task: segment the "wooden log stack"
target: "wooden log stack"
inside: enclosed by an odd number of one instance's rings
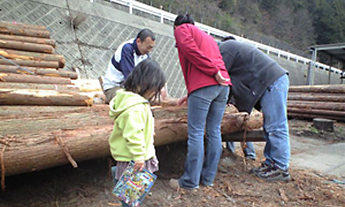
[[[58,54],[54,54],[54,50],[56,46],[56,41],[50,38],[50,33],[45,26],[0,21],[0,105],[45,105],[68,106],[90,106],[93,102],[93,98],[81,93],[80,95],[79,90],[71,90],[75,84],[72,81],[77,79],[78,77],[76,72],[64,70],[65,60],[63,56]],[[60,90],[63,89],[69,88],[69,90]]]
[[[324,85],[302,86],[290,86],[289,90],[288,101],[288,117],[306,118],[310,119],[317,118],[323,118],[341,121],[345,121],[345,85],[341,84],[335,85]]]
[[[70,163],[76,168],[78,162],[110,155],[108,140],[113,128],[113,120],[109,118],[109,105],[102,104],[89,107],[34,106],[29,107],[25,106],[0,106],[0,168],[2,180],[5,176],[46,169],[52,167]],[[155,120],[155,139],[154,144],[158,146],[181,141],[187,141],[187,107],[165,107],[153,109]],[[227,110],[224,115],[221,127],[222,134],[228,136],[223,136],[223,141],[231,141],[231,134],[242,131],[246,128],[247,132],[262,128],[263,118],[261,112],[253,113],[250,115],[233,110]],[[241,137],[236,134],[235,140]]]
[[[1,188],[5,187],[5,176],[40,170],[69,163],[74,167],[78,166],[78,162],[110,155],[108,141],[113,128],[113,122],[109,117],[109,106],[104,104],[94,105],[91,97],[85,94],[97,94],[102,93],[98,80],[92,80],[86,81],[77,79],[76,73],[61,70],[65,64],[63,56],[54,54],[55,41],[50,39],[49,31],[43,26],[9,23],[0,21],[0,162]],[[187,140],[187,120],[186,107],[178,107],[167,104],[158,106],[153,111],[155,118],[155,142],[156,146]],[[263,118],[260,112],[250,114],[240,113],[233,107],[225,112],[221,128],[223,141],[243,141],[242,134],[246,132],[246,141],[264,141],[258,129],[262,128]],[[176,104],[176,99],[170,101]],[[30,107],[22,105],[31,105]]]

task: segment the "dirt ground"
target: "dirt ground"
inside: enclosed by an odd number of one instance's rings
[[[224,149],[217,176],[213,188],[200,187],[196,192],[182,190],[176,191],[170,188],[168,184],[170,178],[178,178],[183,171],[184,159],[186,147],[182,142],[170,145],[159,147],[157,151],[160,162],[160,170],[157,174],[158,178],[151,191],[141,206],[150,207],[160,206],[165,207],[181,206],[185,207],[221,206],[263,206],[267,207],[286,206],[303,206],[336,207],[345,206],[345,184],[337,183],[333,179],[341,180],[345,179],[328,175],[324,175],[310,170],[304,170],[290,169],[292,180],[288,182],[266,182],[259,179],[249,172],[252,167],[258,166],[263,158],[262,152],[257,150],[257,161],[247,162],[243,159],[243,154],[237,146],[236,156]],[[0,207],[102,207],[121,206],[112,193],[113,184],[110,174],[111,159],[107,157],[79,163],[79,167],[75,169],[68,165],[37,172],[6,177],[6,190],[0,193]],[[317,131],[312,125],[310,121],[300,120],[289,120],[291,139],[300,136],[307,136],[314,139],[327,139],[332,142],[345,142],[345,123],[336,123],[335,132],[329,133]]]

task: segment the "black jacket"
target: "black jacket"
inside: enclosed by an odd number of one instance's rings
[[[270,85],[283,75],[289,73],[276,62],[267,55],[255,47],[249,44],[233,40],[229,40],[218,44],[225,64],[233,84],[230,95],[236,100],[234,104],[238,109],[240,111],[245,111],[250,113],[254,107],[259,110],[261,109],[259,102],[260,99]]]

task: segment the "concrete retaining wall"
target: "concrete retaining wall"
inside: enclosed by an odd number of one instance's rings
[[[51,38],[57,40],[57,47],[55,53],[64,55],[66,62],[65,70],[79,70],[81,78],[97,79],[100,76],[104,75],[109,60],[119,44],[126,40],[134,37],[141,28],[150,28],[156,35],[156,46],[151,54],[153,59],[159,62],[165,73],[168,81],[168,86],[169,92],[172,97],[180,97],[186,93],[183,76],[179,64],[173,33],[173,29],[171,25],[159,23],[154,17],[144,18],[137,15],[132,15],[123,11],[124,8],[106,1],[96,0],[92,3],[86,0],[2,0],[0,3],[0,20],[5,21],[13,21],[24,23],[43,25],[51,32]],[[284,67],[290,71],[290,79],[291,85],[301,85],[306,84],[307,70],[307,65],[302,64],[272,56],[276,60]],[[315,84],[328,84],[328,72],[317,69],[315,75]],[[84,20],[74,28],[71,24],[71,20],[79,15]],[[331,83],[336,84],[340,83],[339,74],[331,74]]]

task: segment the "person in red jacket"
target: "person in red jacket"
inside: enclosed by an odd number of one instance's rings
[[[178,104],[188,103],[188,150],[185,164],[184,173],[178,180],[172,179],[169,183],[172,188],[176,188],[180,187],[188,189],[194,189],[199,187],[199,184],[206,186],[213,186],[213,182],[217,171],[218,164],[222,151],[221,131],[220,127],[227,101],[231,83],[230,79],[215,39],[195,26],[191,15],[178,15],[174,23],[174,34],[179,58],[187,89],[188,95],[180,99]],[[206,143],[204,146],[204,140],[205,126],[206,128]]]

